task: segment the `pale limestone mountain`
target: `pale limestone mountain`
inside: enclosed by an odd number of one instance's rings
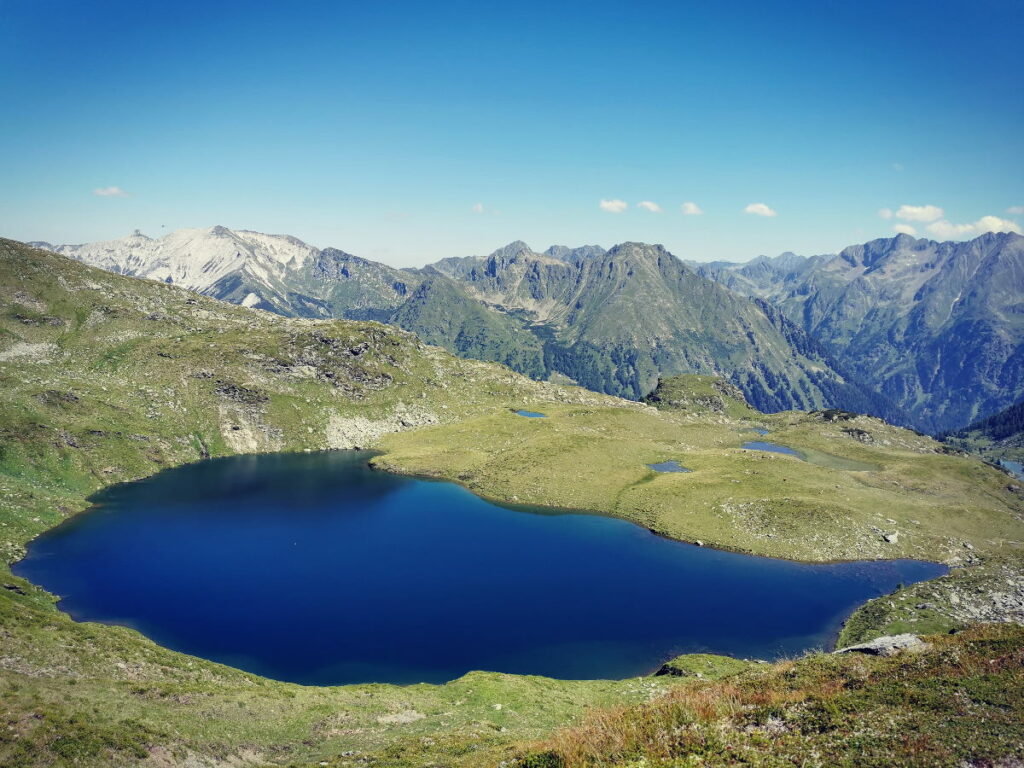
[[[112,272],[176,284],[213,297],[290,316],[341,317],[356,319],[385,319],[420,281],[415,274],[372,262],[332,248],[321,250],[289,235],[273,235],[218,226],[206,228],[177,230],[155,240],[137,231],[123,239],[77,245],[35,244]]]

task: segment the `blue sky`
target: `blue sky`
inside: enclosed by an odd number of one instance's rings
[[[683,259],[746,259],[759,254],[829,252],[903,228],[940,240],[1024,224],[1024,8],[1019,0],[952,2],[644,2],[484,3],[212,2],[0,0],[0,236],[71,243],[120,237],[137,228],[153,236],[178,228],[216,224],[292,235],[404,267],[447,256],[486,252],[517,238],[539,249],[555,243],[661,242]],[[695,203],[701,214],[684,215],[685,202]]]

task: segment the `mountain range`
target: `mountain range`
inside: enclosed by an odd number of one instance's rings
[[[539,254],[517,241],[487,256],[443,260],[425,270],[448,277],[465,293],[529,331],[542,345],[544,371],[562,374],[592,389],[635,399],[652,391],[661,376],[682,373],[718,374],[730,379],[758,408],[775,411],[791,408],[816,408],[839,403],[852,409],[892,414],[888,404],[858,388],[824,349],[763,301],[746,299],[703,277],[660,246],[625,242],[606,251],[595,246],[572,249],[555,246]]]
[[[79,245],[34,244],[110,271],[177,284],[212,297],[289,316],[373,320],[397,325],[464,357],[499,362],[536,379],[571,380],[596,391],[638,399],[652,391],[661,377],[683,373],[716,374],[737,385],[754,406],[765,411],[830,407],[870,413],[929,432],[949,431],[1012,404],[1024,395],[1024,238],[1014,234],[988,234],[966,243],[942,243],[900,235],[850,247],[835,255],[759,257],[747,263],[685,263],[657,244],[623,243],[612,248],[555,246],[537,253],[518,240],[486,256],[452,257],[420,269],[398,269],[332,248],[318,249],[295,238],[217,227],[176,231],[156,240],[137,233],[119,240]]]
[[[290,236],[265,234],[216,226],[210,228],[177,230],[155,240],[137,231],[122,239],[75,245],[53,245],[40,241],[28,243],[119,274],[141,277],[171,283],[229,302],[271,311],[286,316],[386,320],[420,281],[413,273],[371,262],[333,248],[318,249]]]
[[[901,235],[852,246],[835,255],[803,257],[788,253],[774,258],[760,257],[744,264],[714,263],[695,266],[699,272],[738,293],[768,301],[805,332],[822,343],[855,376],[875,383],[881,393],[898,404],[917,428],[935,433],[951,430],[1008,407],[1024,396],[1024,237],[1013,233],[989,233],[967,242],[938,242]]]
[[[117,273],[177,284],[219,299],[288,316],[376,320],[400,326],[465,357],[499,362],[537,379],[571,380],[599,392],[638,399],[654,389],[660,376],[682,373],[720,374],[740,387],[754,406],[770,411],[838,406],[900,420],[897,409],[843,372],[825,349],[767,303],[735,294],[696,272],[660,246],[626,242],[607,251],[597,246],[574,248],[555,246],[540,254],[516,241],[485,257],[449,258],[420,270],[394,268],[331,248],[317,249],[289,236],[217,228],[181,230],[155,240],[137,232],[121,240],[79,245],[32,244]]]

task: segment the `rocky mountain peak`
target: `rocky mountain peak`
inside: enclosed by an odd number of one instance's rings
[[[630,263],[644,263],[652,266],[677,265],[683,269],[687,269],[683,263],[675,255],[671,253],[661,244],[649,244],[638,242],[625,242],[614,246],[603,255],[604,261],[620,261]]]
[[[596,258],[602,256],[607,252],[604,248],[598,245],[586,245],[573,248],[562,245],[551,245],[544,253],[545,256],[568,262],[576,263]]]
[[[504,260],[510,260],[524,254],[531,255],[534,253],[527,244],[520,240],[512,242],[505,246],[496,250],[490,254],[489,258]]]
[[[1013,233],[987,233],[967,242],[943,242],[901,234],[849,246],[836,255],[810,257],[801,267],[788,270],[743,267],[707,268],[702,271],[733,290],[770,301],[791,321],[828,348],[854,374],[876,383],[881,393],[904,408],[917,427],[931,432],[958,428],[973,418],[1005,408],[1021,396],[1020,381],[1024,381],[1024,335],[1017,321],[1024,273],[1024,237]]]

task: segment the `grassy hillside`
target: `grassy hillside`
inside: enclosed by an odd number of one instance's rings
[[[1024,756],[1020,725],[1024,704],[1023,629],[992,627],[953,636],[930,637],[930,647],[918,653],[904,653],[890,659],[854,654],[819,656],[763,667],[755,666],[716,682],[694,681],[644,705],[591,712],[580,725],[563,730],[527,751],[518,764],[524,768],[564,768],[688,766],[837,766],[890,768],[894,766],[1013,766]]]
[[[390,315],[389,322],[412,332],[428,343],[446,347],[464,358],[498,362],[535,379],[545,379],[550,372],[545,369],[543,344],[526,329],[522,321],[492,309],[463,292],[453,281],[439,274],[426,278],[404,304]]]
[[[561,681],[476,672],[447,685],[308,687],[278,683],[161,648],[127,628],[75,623],[54,608],[53,597],[10,573],[9,567],[34,535],[87,507],[86,496],[101,487],[207,457],[244,452],[376,446],[386,449],[380,464],[456,480],[492,497],[609,511],[684,539],[804,559],[914,555],[973,565],[948,579],[914,587],[936,592],[922,618],[904,593],[869,605],[855,619],[858,636],[876,634],[896,622],[929,628],[1011,616],[1014,603],[992,603],[1019,574],[1020,499],[1005,488],[1004,476],[973,458],[945,455],[935,442],[872,420],[836,421],[841,414],[756,414],[732,398],[725,409],[687,407],[717,389],[709,380],[674,381],[665,410],[526,379],[499,366],[458,359],[405,332],[373,323],[290,319],[215,302],[170,286],[110,274],[8,241],[0,241],[0,708],[0,765],[348,765],[490,765],[516,757],[524,740],[538,740],[593,708],[640,704],[688,683],[679,677],[607,681]],[[772,438],[803,450],[811,462],[739,449],[753,424],[769,426]],[[678,457],[694,474],[656,477],[643,463]],[[548,419],[521,419],[510,412],[519,406],[548,413]],[[843,461],[879,468],[852,472]],[[897,541],[882,537],[895,527]]]

